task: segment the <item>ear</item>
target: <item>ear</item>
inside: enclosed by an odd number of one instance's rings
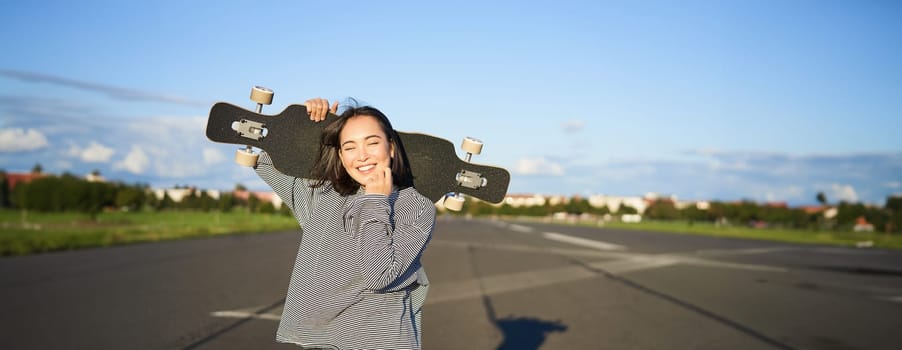
[[[390,144],[390,158],[394,158],[395,152],[395,143],[393,142],[388,143]]]

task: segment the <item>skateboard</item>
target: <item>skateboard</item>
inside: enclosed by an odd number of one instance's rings
[[[324,122],[310,121],[305,106],[296,104],[290,105],[277,115],[262,115],[262,106],[272,104],[273,90],[256,86],[251,91],[251,99],[257,103],[256,113],[225,102],[214,103],[210,111],[205,134],[213,142],[243,145],[236,153],[235,161],[239,164],[252,167],[256,165],[258,155],[254,152],[254,148],[262,149],[269,154],[276,169],[287,175],[304,178],[308,178],[318,156],[321,131],[335,115],[331,113]],[[461,147],[466,153],[465,161],[458,157],[453,144],[448,140],[425,134],[398,131],[401,142],[413,175],[413,183],[418,192],[436,203],[444,197],[443,205],[450,210],[461,210],[464,200],[461,193],[493,203],[500,203],[506,195],[510,180],[510,173],[503,168],[471,163],[471,157],[482,152],[483,142],[470,137],[464,138]]]

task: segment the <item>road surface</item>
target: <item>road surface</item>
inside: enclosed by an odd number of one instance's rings
[[[424,348],[430,349],[897,349],[902,340],[902,251],[797,245],[783,243],[544,224],[442,217],[438,222],[434,237],[423,259],[432,283],[424,313]],[[10,349],[296,349],[273,341],[299,239],[298,231],[136,245],[0,259],[0,347]]]

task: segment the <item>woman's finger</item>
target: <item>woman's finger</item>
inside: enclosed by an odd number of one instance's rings
[[[386,167],[382,170],[384,171],[383,183],[385,186],[388,192],[387,194],[391,192],[392,186],[393,185],[392,172],[390,167]]]
[[[309,118],[314,121],[317,122],[324,120],[328,114],[329,106],[328,100],[321,98],[314,98],[306,101],[305,104]]]

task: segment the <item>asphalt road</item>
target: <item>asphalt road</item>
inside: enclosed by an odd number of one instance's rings
[[[424,347],[428,349],[898,349],[902,339],[902,251],[794,245],[782,243],[539,224],[441,218],[423,261],[432,283],[424,315]],[[299,239],[297,231],[127,246],[0,259],[0,347],[7,349],[296,349],[273,341]]]

